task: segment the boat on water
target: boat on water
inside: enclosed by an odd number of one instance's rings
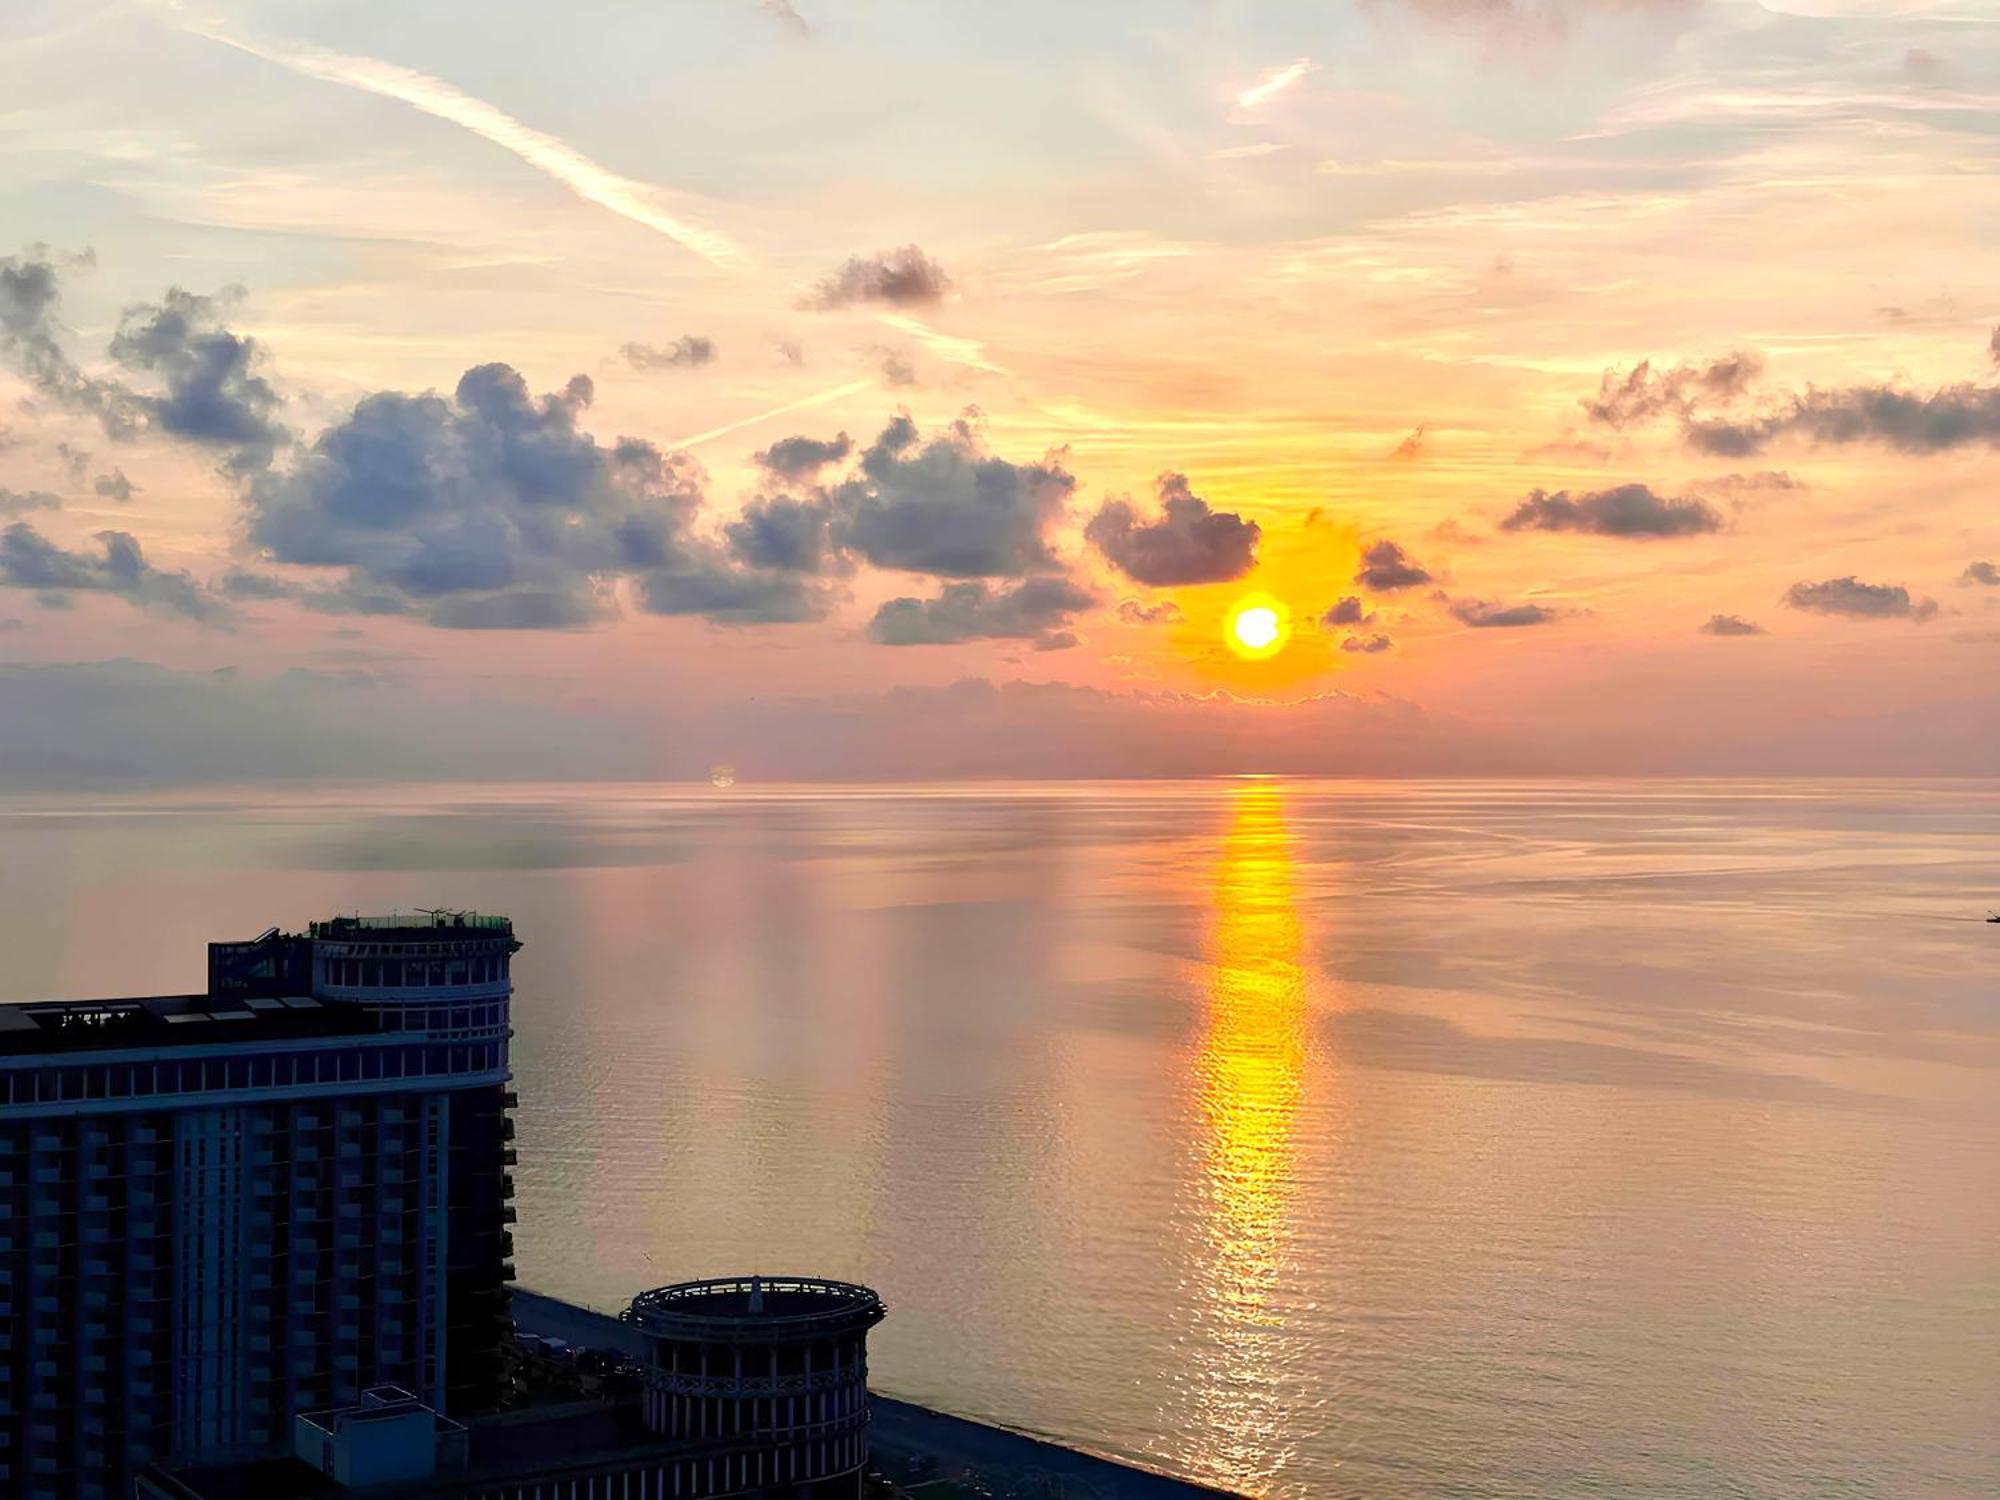
[[[1996,924],[2000,924],[2000,913],[1990,912],[1985,920],[1987,923]]]

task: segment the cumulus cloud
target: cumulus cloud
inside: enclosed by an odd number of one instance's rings
[[[1986,586],[2000,586],[2000,568],[1990,561],[1976,561],[1967,566],[1961,575],[1960,582],[1967,584]]]
[[[1433,575],[1407,555],[1398,543],[1386,539],[1375,543],[1362,552],[1361,565],[1354,577],[1354,582],[1376,592],[1391,592],[1431,582]]]
[[[1179,623],[1184,617],[1180,607],[1170,600],[1148,605],[1137,599],[1126,599],[1119,602],[1117,613],[1120,622],[1132,625],[1143,625]]]
[[[861,457],[858,472],[831,490],[836,543],[878,567],[956,578],[1018,576],[1056,569],[1045,531],[1063,513],[1076,484],[1055,453],[1036,463],[1019,464],[989,453],[969,420],[961,419],[926,444],[907,415],[894,418]]]
[[[1258,524],[1234,513],[1217,512],[1191,490],[1184,474],[1166,473],[1156,483],[1162,511],[1158,519],[1144,520],[1127,499],[1108,500],[1086,526],[1086,538],[1118,569],[1138,583],[1158,587],[1216,582],[1241,577],[1256,565],[1255,549],[1261,533]]]
[[[1737,420],[1714,418],[1688,420],[1685,431],[1690,444],[1699,451],[1726,457],[1757,455],[1779,440],[1792,439],[1828,446],[1877,441],[1904,453],[1925,454],[1978,444],[2000,447],[2000,387],[1963,383],[1926,393],[1910,392],[1884,385],[1809,390],[1790,396],[1777,408]]]
[[[32,511],[60,509],[63,503],[61,497],[50,492],[37,490],[17,491],[0,487],[0,516],[16,517]]]
[[[836,561],[830,537],[831,512],[825,502],[779,496],[757,498],[746,505],[740,517],[723,528],[731,554],[750,566],[784,572],[819,574]]]
[[[121,383],[93,378],[76,365],[64,348],[59,317],[62,266],[46,246],[32,246],[20,256],[0,257],[0,352],[27,380],[33,389],[66,409],[94,414],[112,436],[131,436],[144,420],[131,393]],[[68,265],[88,266],[93,258],[86,254],[68,259]]]
[[[97,477],[93,485],[93,490],[97,495],[111,499],[119,503],[127,503],[139,489],[120,469],[115,468],[108,473]]]
[[[710,363],[716,358],[716,346],[710,338],[692,335],[683,335],[667,346],[657,346],[640,342],[628,342],[622,345],[619,352],[631,367],[638,370],[702,367]]]
[[[842,267],[819,283],[804,303],[810,308],[829,310],[869,303],[901,307],[936,305],[952,287],[951,279],[939,264],[913,243],[899,249],[850,258]]]
[[[1345,596],[1326,610],[1321,619],[1321,624],[1328,629],[1345,626],[1359,626],[1371,624],[1375,618],[1374,614],[1366,609],[1361,599],[1356,596]]]
[[[845,462],[852,454],[855,444],[843,430],[830,440],[820,440],[801,435],[781,439],[755,454],[755,463],[780,479],[793,482],[815,478],[824,467]]]
[[[597,617],[608,607],[607,582],[623,576],[637,580],[642,605],[660,613],[700,613],[728,623],[806,618],[821,605],[802,583],[748,575],[717,546],[693,534],[705,479],[693,460],[632,438],[604,446],[578,426],[594,392],[587,377],[577,376],[559,393],[535,397],[511,367],[490,363],[467,371],[451,396],[375,392],[318,437],[288,470],[261,475],[247,490],[248,538],[276,562],[346,571],[334,588],[305,590],[301,601],[323,609],[416,613],[446,628],[569,628]]]
[[[100,555],[69,551],[48,540],[25,521],[15,521],[0,532],[0,586],[37,590],[59,603],[73,590],[113,593],[141,607],[153,608],[203,622],[219,621],[228,610],[185,572],[159,570],[146,561],[137,539],[120,530],[95,533]]]
[[[869,627],[870,638],[884,645],[950,644],[978,639],[1032,639],[1041,649],[1062,649],[1077,643],[1067,627],[1073,615],[1094,605],[1095,597],[1072,581],[1058,576],[1030,577],[1011,587],[996,589],[982,580],[945,585],[936,599],[896,598],[882,603]]]
[[[1938,607],[1933,599],[1914,600],[1905,586],[1863,583],[1852,575],[1816,582],[1797,582],[1786,591],[1784,602],[1792,608],[1818,613],[1856,618],[1901,618],[1923,620],[1935,615]]]
[[[1554,622],[1562,617],[1563,612],[1555,608],[1533,603],[1505,605],[1479,600],[1455,600],[1448,604],[1449,613],[1469,628],[1523,628]]]
[[[1659,495],[1643,483],[1631,483],[1600,491],[1579,493],[1533,490],[1499,526],[1508,531],[1577,532],[1610,537],[1648,539],[1685,536],[1718,531],[1723,527],[1723,516],[1699,498],[1676,499]]]
[[[1754,622],[1736,615],[1714,614],[1699,628],[1701,633],[1722,637],[1740,637],[1766,634],[1765,629]]]
[[[1603,374],[1597,396],[1581,402],[1593,422],[1620,428],[1666,416],[1685,416],[1698,404],[1726,404],[1743,397],[1765,368],[1763,358],[1754,351],[1737,351],[1703,364],[1683,364],[1664,370],[1655,370],[1650,361],[1642,361],[1623,375],[1611,370]]]
[[[276,416],[281,404],[278,394],[256,369],[261,357],[255,341],[230,331],[221,321],[224,301],[172,287],[157,304],[141,304],[127,310],[108,349],[113,359],[129,370],[151,373],[165,387],[159,394],[136,396],[151,427],[219,451],[227,471],[243,476],[267,466],[289,434]]]
[[[1394,642],[1388,635],[1380,633],[1363,635],[1351,635],[1341,641],[1340,648],[1343,652],[1369,654],[1376,654],[1390,650]]]

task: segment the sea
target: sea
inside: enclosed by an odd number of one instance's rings
[[[0,1000],[198,991],[206,942],[341,913],[453,908],[510,914],[516,925],[517,1263],[521,1284],[607,1310],[660,1283],[748,1271],[853,1278],[878,1288],[891,1310],[870,1344],[878,1389],[1254,1496],[1959,1496],[2000,1492],[2000,923],[2000,782],[1372,782],[1248,781],[820,787],[670,785],[403,786],[0,800]]]

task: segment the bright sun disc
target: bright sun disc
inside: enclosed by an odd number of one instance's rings
[[[1239,601],[1231,611],[1226,622],[1225,638],[1231,650],[1244,659],[1257,660],[1268,658],[1284,648],[1289,634],[1289,613],[1281,603],[1267,596],[1255,595]]]

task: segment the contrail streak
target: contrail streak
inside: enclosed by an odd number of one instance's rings
[[[563,184],[584,199],[661,234],[717,266],[740,261],[743,253],[725,234],[669,213],[662,189],[615,173],[553,136],[530,127],[501,110],[438,79],[392,63],[313,47],[283,47],[250,41],[170,6],[181,29],[301,74],[395,100],[460,127],[496,145]]]
[[[663,446],[676,450],[689,448],[735,432],[774,417],[824,404],[872,388],[873,380],[861,380],[839,386],[705,432],[670,441]]]

